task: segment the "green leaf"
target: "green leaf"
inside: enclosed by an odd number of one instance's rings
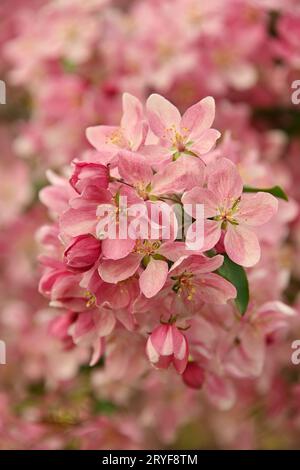
[[[93,407],[93,410],[95,414],[108,415],[110,415],[116,412],[117,410],[117,406],[112,402],[108,400],[96,400]]]
[[[288,196],[280,186],[276,186],[269,188],[257,188],[248,186],[244,186],[243,191],[243,192],[248,193],[265,192],[271,194],[276,197],[283,200],[288,201]]]
[[[246,311],[248,306],[249,300],[249,288],[247,276],[245,271],[243,267],[235,263],[226,255],[224,255],[224,260],[223,264],[217,271],[217,273],[230,282],[236,287],[237,291],[237,296],[235,300],[237,307],[243,316]]]

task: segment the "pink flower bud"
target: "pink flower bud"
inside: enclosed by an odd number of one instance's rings
[[[151,363],[158,368],[168,368],[172,362],[178,373],[182,374],[185,369],[188,359],[188,344],[185,337],[178,329],[175,325],[167,324],[169,325],[161,325],[154,329],[147,341],[146,352]]]
[[[89,233],[85,235],[81,235],[75,238],[75,239],[67,248],[64,253],[64,261],[68,268],[73,271],[79,272],[83,272],[89,270],[95,263],[99,257],[101,252],[101,242],[91,235]]]
[[[204,369],[195,362],[189,362],[185,370],[182,375],[183,380],[186,385],[191,388],[197,389],[201,388],[204,382],[205,378],[205,374]]]
[[[75,190],[80,194],[82,193],[84,189],[88,186],[94,186],[105,189],[108,187],[109,177],[108,169],[104,165],[96,163],[81,162],[77,161],[79,162],[74,162],[75,168],[73,173],[70,179],[70,183]]]

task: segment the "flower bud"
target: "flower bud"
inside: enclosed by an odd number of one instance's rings
[[[185,370],[182,375],[182,378],[184,382],[188,387],[196,389],[200,389],[202,386],[204,382],[205,378],[205,374],[204,369],[195,362],[188,362],[187,366]]]
[[[109,175],[107,167],[101,164],[95,163],[83,162],[74,162],[75,168],[73,173],[70,179],[70,184],[80,195],[87,186],[95,186],[99,188],[107,188],[109,179]]]
[[[83,272],[89,270],[95,263],[99,257],[101,252],[101,242],[91,235],[87,234],[85,235],[81,235],[75,238],[75,239],[67,248],[64,253],[64,261],[68,268],[73,271],[79,272]]]
[[[178,373],[182,374],[186,367],[188,356],[188,344],[185,337],[178,329],[175,325],[170,324],[166,325],[161,325],[154,329],[147,341],[146,352],[151,363],[158,368],[168,368],[171,363],[172,363]]]

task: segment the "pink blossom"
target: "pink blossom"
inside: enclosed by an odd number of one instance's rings
[[[182,201],[187,204],[204,204],[206,223],[205,232],[207,237],[206,242],[207,249],[212,248],[219,240],[223,231],[225,231],[224,244],[228,256],[238,264],[248,267],[256,264],[260,258],[260,246],[255,232],[248,228],[260,226],[268,222],[277,211],[278,203],[275,197],[267,193],[259,192],[255,194],[244,194],[242,180],[234,164],[229,159],[220,159],[208,169],[207,188],[196,187],[184,194]],[[186,235],[188,239],[194,237],[191,226],[190,233]]]
[[[64,253],[64,259],[65,263],[70,270],[80,272],[86,271],[90,269],[95,264],[99,257],[101,252],[101,242],[91,235],[87,234],[76,237],[66,249]]]
[[[193,153],[197,156],[201,156],[211,150],[216,141],[220,136],[219,132],[211,128],[215,115],[215,104],[212,97],[205,98],[194,105],[187,110],[182,117],[175,106],[160,95],[154,94],[148,98],[147,105],[147,114],[151,130],[159,139],[160,145],[167,148],[169,154]],[[161,153],[166,153],[163,149]]]
[[[121,149],[125,149],[134,151],[138,150],[144,141],[146,136],[147,128],[143,118],[143,110],[141,104],[137,98],[127,93],[123,94],[123,115],[121,120],[120,127],[114,126],[102,126],[89,127],[86,132],[87,138],[91,144],[100,152],[103,153],[103,162],[109,162],[116,154]]]
[[[196,389],[200,389],[202,386],[205,379],[205,374],[204,369],[195,362],[188,362],[187,366],[182,375],[183,380],[186,385],[192,388]]]
[[[151,363],[158,368],[168,368],[170,364],[173,364],[178,373],[182,374],[186,366],[188,358],[188,345],[185,337],[173,323],[168,325],[160,325],[152,332],[148,339],[146,348],[148,357]]]

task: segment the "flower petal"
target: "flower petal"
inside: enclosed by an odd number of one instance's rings
[[[122,98],[123,104],[123,114],[121,122],[121,128],[124,129],[126,137],[130,143],[130,147],[134,150],[138,149],[142,142],[144,134],[143,129],[143,108],[141,102],[134,96],[128,93],[124,93]]]
[[[181,118],[180,114],[177,108],[171,103],[163,97],[157,94],[152,94],[148,99],[146,104],[147,108],[147,114],[149,122],[150,127],[154,134],[164,141],[172,142],[173,140],[174,132],[179,131]]]
[[[220,203],[222,207],[231,207],[237,199],[241,196],[243,189],[243,183],[235,164],[227,159],[223,158],[218,160],[207,168],[208,174],[207,186],[209,190],[213,192]]]
[[[220,132],[214,129],[207,129],[200,137],[191,144],[190,149],[198,155],[202,155],[207,153],[212,149],[216,142],[220,137],[221,136]]]
[[[202,184],[204,179],[204,163],[199,159],[186,156],[181,156],[178,160],[170,163],[160,171],[154,175],[152,182],[152,193],[156,195],[171,193],[180,193]]]
[[[226,251],[229,257],[236,263],[245,267],[250,267],[255,265],[259,261],[261,253],[260,246],[257,237],[255,233],[240,225],[234,226],[229,224],[224,238],[224,243]]]
[[[270,194],[263,192],[259,192],[255,194],[243,194],[240,202],[238,206],[237,220],[239,220],[244,223],[248,225],[254,226],[258,226],[268,222],[276,213],[278,209],[278,202],[276,198]]]
[[[218,214],[218,206],[219,202],[214,193],[208,189],[202,188],[197,186],[190,190],[184,193],[182,197],[182,203],[185,205],[184,210],[190,215],[195,218],[196,214],[196,209],[195,211],[196,204],[204,204],[204,214],[206,218],[212,217]],[[193,207],[188,207],[191,205]]]
[[[116,260],[120,260],[118,259],[124,258],[131,253],[135,245],[136,241],[130,238],[124,239],[117,239],[119,238],[113,239],[107,238],[102,241],[102,252],[105,257],[109,259]]]
[[[194,140],[198,138],[204,131],[210,128],[214,120],[215,116],[215,102],[212,97],[208,96],[186,110],[183,116],[181,121],[181,125],[182,133],[186,134],[188,133],[190,140]]]
[[[153,173],[150,165],[150,161],[148,160],[142,155],[128,151],[124,150],[118,153],[119,158],[118,161],[118,170],[121,176],[127,183],[135,185],[138,183],[142,183],[143,185],[147,186],[153,177]]]
[[[141,260],[141,256],[135,253],[129,255],[125,258],[117,260],[112,260],[108,259],[102,260],[99,266],[98,271],[101,278],[106,282],[115,284],[128,278],[132,276],[137,270],[140,264]]]
[[[114,143],[113,136],[119,136],[119,140],[120,139],[125,141],[124,136],[122,136],[119,128],[115,126],[109,126],[102,125],[98,126],[94,126],[86,128],[86,135],[87,139],[91,145],[99,151],[103,151],[105,149],[111,150],[112,149],[116,149],[116,147],[121,147],[121,145],[118,145],[118,142]]]
[[[168,272],[168,265],[166,261],[160,260],[156,260],[152,258],[146,268],[140,276],[139,283],[141,290],[146,297],[150,298],[157,294],[161,290],[165,283],[167,278]]]
[[[225,304],[228,300],[236,298],[237,293],[236,288],[228,281],[219,275],[214,273],[206,273],[199,276],[199,282],[197,279],[197,296],[203,301],[208,303],[219,304]]]

